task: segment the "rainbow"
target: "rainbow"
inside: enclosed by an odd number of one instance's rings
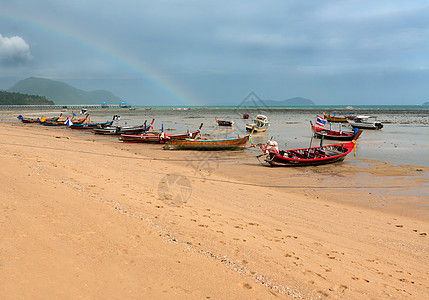
[[[147,64],[142,62],[136,58],[124,55],[119,49],[116,49],[109,44],[100,41],[96,42],[92,37],[87,36],[69,30],[61,29],[57,26],[52,26],[45,20],[30,20],[30,18],[24,18],[17,16],[5,15],[4,13],[0,13],[1,18],[16,22],[25,23],[32,27],[47,33],[57,35],[74,41],[85,47],[123,67],[137,76],[142,79],[148,80],[153,86],[175,102],[179,106],[195,106],[199,105],[199,101],[186,90],[172,80],[156,71],[156,70]]]

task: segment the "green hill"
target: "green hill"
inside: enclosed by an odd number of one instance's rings
[[[54,105],[54,102],[49,100],[45,97],[44,96],[32,95],[18,93],[12,92],[0,91],[0,105]]]
[[[63,82],[40,78],[31,77],[20,81],[6,91],[10,92],[14,92],[37,95],[43,96],[50,100],[54,101],[56,105],[79,104],[99,104],[103,102],[117,103],[122,102],[120,98],[105,90],[100,90],[88,92],[75,88]]]

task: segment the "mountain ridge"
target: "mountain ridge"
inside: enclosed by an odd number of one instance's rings
[[[117,103],[121,102],[121,98],[108,91],[104,90],[89,91],[89,92],[81,90],[63,82],[48,79],[33,77],[29,77],[18,82],[6,91],[11,92],[43,96],[52,101],[57,105],[78,104],[98,104],[104,102],[112,102]]]

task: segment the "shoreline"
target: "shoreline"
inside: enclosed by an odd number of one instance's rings
[[[428,294],[427,273],[425,266],[429,253],[427,241],[429,229],[426,198],[417,195],[420,189],[427,192],[428,167],[396,166],[349,157],[340,165],[312,168],[266,168],[256,165],[249,152],[229,153],[232,157],[222,160],[219,153],[167,151],[156,145],[123,144],[111,137],[99,137],[62,128],[47,128],[0,122],[2,139],[0,158],[2,165],[16,167],[0,174],[4,184],[1,192],[9,196],[3,214],[9,221],[1,234],[8,240],[0,259],[6,271],[1,279],[0,292],[8,298],[18,295],[19,283],[40,283],[36,272],[41,266],[37,259],[46,255],[41,252],[30,254],[37,246],[33,241],[43,240],[59,265],[88,279],[92,271],[82,262],[91,261],[91,266],[109,272],[118,271],[133,284],[133,290],[151,296],[180,295],[198,299],[202,296],[261,297],[292,295],[299,297],[384,298],[418,298]],[[116,281],[118,274],[113,273],[106,279],[96,275],[91,281],[103,287],[114,281],[119,288],[117,296],[126,296],[125,284]],[[143,269],[139,256],[155,257],[164,247],[166,263],[155,262],[148,273]],[[187,267],[178,271],[177,276],[162,278],[163,270],[176,270],[173,256],[182,257],[189,254]],[[388,186],[415,193],[406,196],[417,207],[415,212],[400,201],[405,196],[384,193]],[[324,189],[322,194],[318,189],[332,183],[332,177],[341,188],[348,189],[348,197],[363,199],[368,202],[347,203],[342,190]],[[83,282],[73,279],[69,284],[53,281],[77,296],[104,292],[98,289],[78,293],[75,288]],[[85,224],[85,231],[105,237],[96,239],[73,232],[75,222]],[[138,243],[131,232],[143,231],[154,246]],[[208,274],[215,283],[228,285],[228,290],[217,291],[203,280]],[[147,276],[153,287],[150,293],[147,285],[134,277],[138,270]],[[20,264],[10,264],[13,250],[19,243]],[[28,208],[19,204],[23,193],[36,195],[35,199],[25,198]],[[39,232],[30,229],[23,214],[37,227],[47,228]],[[75,255],[67,259],[54,250],[57,246],[64,251]],[[187,268],[196,272],[191,281],[186,281]],[[166,283],[179,287],[161,294]],[[74,237],[73,242],[56,244],[63,237]],[[43,197],[47,192],[64,196],[51,199]],[[29,191],[23,191],[27,180],[34,182]],[[126,266],[119,261],[124,257],[135,264]],[[198,272],[198,264],[203,264],[209,272]],[[98,208],[84,213],[81,207],[92,206]],[[362,184],[360,188],[350,189],[350,183]],[[88,255],[77,250],[83,246],[89,250]],[[73,203],[64,195],[75,194]],[[426,209],[416,218],[420,205]],[[110,234],[113,227],[124,232]],[[114,262],[110,265],[102,258],[106,256]],[[369,199],[373,199],[376,206],[371,208]],[[59,272],[52,267],[47,274]],[[63,232],[56,232],[56,226],[60,226]],[[164,193],[166,187],[176,189]],[[392,203],[399,206],[387,210]],[[150,280],[159,276],[161,282]],[[16,273],[31,269],[27,274]],[[18,275],[24,278],[15,283]],[[27,254],[35,260],[25,259]],[[43,223],[47,218],[53,223]]]

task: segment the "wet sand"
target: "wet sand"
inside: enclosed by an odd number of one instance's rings
[[[254,157],[254,149],[237,152],[220,152],[165,151],[158,145],[124,144],[114,138],[73,131],[66,128],[51,128],[28,124],[11,123],[0,121],[1,209],[0,295],[2,299],[36,298],[156,298],[267,298],[295,296],[301,298],[400,298],[419,299],[429,294],[427,262],[429,257],[429,225],[428,180],[429,168],[416,165],[399,165],[348,156],[344,163],[328,166],[305,168],[270,168],[261,166]]]

